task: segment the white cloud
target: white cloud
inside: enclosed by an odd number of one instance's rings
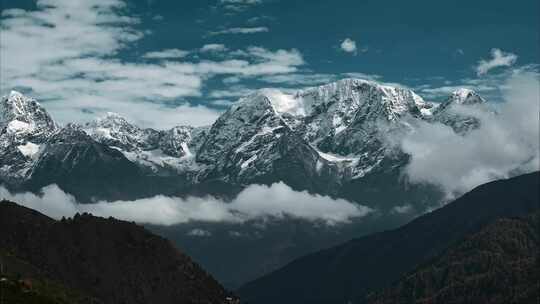
[[[392,213],[401,214],[405,214],[409,213],[413,211],[413,209],[412,205],[407,204],[405,205],[397,206],[393,207],[391,211]]]
[[[499,104],[496,115],[470,107],[456,107],[455,111],[478,117],[481,122],[481,127],[463,136],[457,135],[450,127],[440,124],[421,122],[416,122],[415,132],[404,136],[400,142],[403,150],[411,155],[411,162],[406,168],[406,173],[412,182],[423,183],[430,183],[440,185],[450,197],[461,194],[483,183],[496,179],[508,177],[514,174],[539,170],[540,132],[539,118],[540,108],[538,101],[540,97],[539,76],[537,72],[518,71],[507,80],[503,92],[504,102]]]
[[[212,98],[220,99],[231,98],[237,98],[241,97],[246,96],[256,91],[255,89],[249,89],[242,86],[234,86],[226,90],[215,90],[211,92],[210,92],[209,96]]]
[[[483,59],[478,62],[476,69],[477,75],[483,75],[487,73],[492,69],[499,67],[508,66],[506,67],[513,65],[516,61],[518,57],[512,53],[508,53],[494,47],[491,51],[492,58],[488,60]]]
[[[227,50],[227,48],[222,44],[205,44],[204,46],[200,48],[200,51],[203,52],[222,52]]]
[[[211,101],[211,104],[218,106],[229,106],[233,104],[235,102],[230,100],[224,99],[216,99]]]
[[[231,204],[233,210],[237,210],[249,218],[272,217],[279,218],[290,216],[313,221],[318,220],[323,220],[329,224],[349,221],[352,217],[361,217],[371,212],[370,208],[354,204],[342,199],[331,199],[330,197],[314,194],[310,194],[305,191],[300,192],[294,191],[282,182],[270,186],[258,185],[250,186],[241,192],[238,196]]]
[[[178,67],[190,72],[203,75],[210,75],[227,74],[234,75],[238,77],[248,77],[277,74],[295,73],[299,68],[297,67],[305,64],[302,54],[296,49],[287,50],[281,49],[274,51],[269,50],[265,48],[252,46],[244,50],[237,50],[232,53],[240,59],[230,59],[218,62],[214,61],[202,61],[195,65],[191,64],[178,65]]]
[[[246,20],[246,21],[248,24],[252,24],[259,23],[266,20],[267,21],[273,21],[274,19],[273,17],[265,15],[261,15],[263,16],[258,16],[252,17]]]
[[[453,92],[461,88],[465,88],[473,90],[489,101],[498,102],[502,101],[503,91],[508,89],[508,79],[513,75],[521,73],[536,73],[540,67],[538,64],[530,64],[505,70],[500,73],[492,73],[486,74],[481,77],[466,78],[452,81],[443,78],[431,79],[434,81],[416,87],[413,89],[424,98],[428,99],[443,100],[447,98]],[[434,82],[442,82],[442,85],[438,85]]]
[[[233,238],[238,238],[243,237],[246,235],[242,233],[237,231],[230,231],[229,230],[228,235]]]
[[[340,46],[341,50],[348,53],[352,53],[356,54],[357,52],[357,46],[355,41],[349,38],[347,38],[341,42]]]
[[[264,1],[260,0],[220,0],[220,3],[224,9],[231,11],[237,12],[241,12],[246,10],[255,5],[261,4]]]
[[[368,80],[381,82],[382,80],[382,76],[375,74],[369,74],[357,72],[351,72],[349,73],[344,73],[343,75],[347,76],[347,77],[363,79]]]
[[[149,52],[143,55],[143,58],[156,59],[165,59],[182,58],[188,55],[189,51],[182,50],[178,49],[169,49],[165,50],[152,52]]]
[[[10,10],[2,13],[2,34],[0,40],[0,91],[5,92],[13,88],[30,88],[33,96],[52,101],[43,103],[61,122],[83,120],[89,120],[88,111],[118,111],[135,120],[147,111],[149,115],[144,117],[158,125],[162,116],[164,121],[178,120],[177,124],[181,122],[176,111],[169,111],[169,107],[156,103],[142,102],[146,98],[154,100],[173,99],[186,96],[199,96],[202,84],[200,76],[183,72],[166,65],[129,63],[111,59],[121,50],[143,37],[143,33],[138,31],[133,27],[139,20],[135,18],[120,15],[126,8],[125,2],[118,0],[90,0],[86,1],[64,0],[38,0],[36,11]],[[168,50],[164,52],[154,52],[146,55],[155,58],[158,54],[183,55],[182,50]],[[192,109],[188,104],[184,104],[182,109]],[[208,110],[212,117],[216,117],[215,112]],[[180,109],[177,104],[174,108]]]
[[[65,193],[55,185],[48,186],[42,189],[42,195],[27,193],[12,194],[0,186],[0,197],[17,202],[25,206],[36,210],[57,219],[63,216],[72,216],[77,212],[86,212],[105,217],[112,216],[123,220],[160,225],[169,225],[186,223],[195,221],[204,222],[216,222],[241,223],[249,220],[266,219],[281,219],[287,217],[292,217],[312,221],[321,221],[329,225],[333,225],[347,222],[354,218],[362,217],[370,213],[371,209],[340,199],[335,200],[329,197],[294,191],[283,183],[277,183],[270,186],[258,185],[251,185],[244,190],[231,202],[224,202],[212,197],[191,197],[185,198],[158,196],[131,201],[99,202],[92,204],[78,204],[72,196]]]
[[[186,102],[185,98],[203,96],[204,82],[217,75],[252,77],[263,75],[294,73],[298,66],[305,64],[301,55],[297,50],[271,50],[255,47],[239,50],[238,55],[231,54],[228,60],[218,61],[203,60],[198,62],[170,61],[187,56],[186,50],[172,49],[150,51],[140,57],[148,59],[143,63],[115,59],[120,51],[130,51],[135,43],[148,33],[136,30],[139,19],[124,15],[128,12],[125,2],[120,0],[38,0],[36,11],[14,9],[2,10],[0,45],[0,94],[5,94],[12,89],[19,89],[41,101],[48,111],[61,123],[72,122],[83,122],[109,111],[120,113],[133,121],[141,123],[148,127],[166,128],[175,125],[189,123],[199,125],[211,123],[220,112],[200,106],[194,106]],[[217,44],[212,47],[217,50]]]
[[[209,32],[209,35],[213,35],[232,34],[251,34],[265,32],[269,32],[269,29],[266,27],[232,27],[234,28],[230,28],[222,30]]]
[[[288,74],[272,75],[262,76],[259,80],[270,83],[277,83],[296,86],[299,85],[311,85],[324,84],[336,80],[336,75],[330,74],[315,74]]]
[[[209,231],[197,228],[190,230],[187,234],[188,236],[199,237],[207,237],[212,236],[212,233]]]
[[[235,84],[240,82],[241,80],[241,78],[237,76],[230,76],[222,79],[222,82],[225,84]]]

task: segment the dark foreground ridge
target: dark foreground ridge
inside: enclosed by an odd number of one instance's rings
[[[278,270],[243,286],[239,291],[241,298],[251,303],[366,303],[366,294],[387,287],[406,273],[442,254],[445,250],[477,232],[487,225],[501,218],[525,217],[539,210],[539,180],[540,174],[537,172],[509,179],[492,182],[478,187],[448,205],[425,215],[398,229],[375,234],[350,241],[341,245],[300,258]],[[399,296],[403,290],[396,289],[385,294],[380,300],[384,303],[394,295]],[[426,296],[431,296],[437,287],[425,290]],[[478,280],[489,277],[483,277],[478,269]],[[518,271],[521,266],[515,266],[514,270]],[[516,282],[509,279],[505,284]],[[467,288],[459,291],[466,292]],[[472,284],[467,286],[481,286]]]
[[[370,297],[369,303],[376,304],[409,303],[538,303],[540,284],[539,260],[538,255],[540,251],[540,213],[537,212],[526,218],[507,218],[497,220],[480,231],[466,238],[457,245],[450,248],[443,254],[432,261],[419,267],[413,272],[404,276],[390,288]]]
[[[2,286],[3,296],[12,296],[12,303],[193,303],[231,303],[235,302],[222,286],[187,256],[179,251],[168,241],[149,232],[142,227],[135,224],[110,218],[106,219],[86,214],[76,216],[72,219],[53,220],[35,211],[3,200],[0,204],[0,257],[2,264]]]

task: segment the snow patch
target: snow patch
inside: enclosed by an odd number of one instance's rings
[[[92,129],[88,129],[87,132],[90,136],[94,135],[101,138],[106,139],[115,139],[111,134],[111,130],[106,128],[98,127],[99,128]]]
[[[339,155],[329,153],[325,153],[318,150],[317,149],[318,154],[323,158],[329,161],[334,162],[353,162],[358,160],[358,158],[351,157],[347,157]]]
[[[320,172],[323,166],[323,164],[320,160],[319,158],[316,163],[316,171],[319,172]]]
[[[183,157],[186,158],[192,158],[193,156],[193,155],[188,146],[186,142],[183,142],[182,141],[181,146],[185,154]]]
[[[301,100],[297,99],[292,95],[285,94],[279,90],[275,89],[262,89],[262,93],[269,99],[272,106],[277,113],[288,113],[292,115],[299,116],[306,116],[306,111]]]
[[[250,164],[256,160],[257,159],[257,155],[256,154],[254,155],[247,160],[245,161],[241,164],[241,168],[242,170],[245,169],[250,166]]]
[[[261,131],[256,134],[252,137],[246,142],[242,143],[235,151],[235,153],[238,153],[243,151],[252,144],[253,144],[256,138],[260,136],[262,136],[273,133],[275,129],[276,130],[282,128],[283,126],[279,125],[281,126],[273,127],[264,126]]]
[[[17,120],[13,120],[8,124],[7,129],[9,133],[13,133],[28,132],[32,130],[33,129],[31,125],[25,122]]]
[[[200,170],[203,166],[195,161],[195,155],[190,152],[180,158],[164,154],[161,149],[147,150],[143,151],[141,150],[128,152],[116,147],[112,147],[123,153],[128,160],[149,168],[155,172],[157,172],[161,169],[165,168],[172,169],[178,172],[195,171]],[[183,151],[190,151],[187,149]]]
[[[35,144],[31,142],[28,142],[24,145],[20,145],[17,147],[20,152],[25,156],[27,157],[34,158],[37,154],[39,151],[40,145]]]

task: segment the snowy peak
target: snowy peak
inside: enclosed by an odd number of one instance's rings
[[[239,117],[246,117],[246,115],[258,115],[263,112],[274,112],[278,113],[274,105],[269,98],[270,97],[266,94],[273,91],[271,90],[265,90],[263,89],[240,99],[237,103],[233,104],[222,116]]]
[[[135,126],[128,122],[125,118],[120,115],[116,113],[111,112],[107,112],[105,116],[98,118],[91,122],[87,123],[87,127],[92,128],[100,128],[109,130],[115,132],[126,132],[139,130],[139,128]]]
[[[460,111],[455,111],[457,107],[464,106],[478,106],[482,109],[488,111],[487,107],[485,107],[486,101],[475,92],[469,89],[462,88],[452,93],[447,100],[439,105],[433,112],[433,119],[451,127],[457,134],[465,134],[470,131],[479,127],[480,125],[480,120],[476,117],[467,115]]]
[[[433,115],[439,115],[444,112],[446,112],[456,105],[465,105],[463,106],[478,105],[485,104],[486,102],[481,96],[474,91],[466,88],[461,88],[451,93],[447,100],[443,102],[434,110]]]
[[[210,165],[215,166],[216,172],[221,172],[225,169],[231,171],[240,170],[244,172],[253,168],[256,160],[267,161],[273,158],[278,152],[274,149],[283,133],[290,131],[288,126],[276,111],[268,97],[259,92],[243,98],[222,115],[218,119],[212,126],[205,140],[197,154],[197,161]],[[270,165],[271,161],[264,165]]]
[[[410,110],[424,105],[423,99],[410,90],[398,87],[382,85],[375,82],[361,79],[353,79],[349,78],[321,86],[297,92],[295,98],[300,99],[308,114],[314,114],[322,108],[329,107],[336,104],[340,111],[355,111],[364,106],[367,110],[372,109],[384,110],[388,116],[387,118],[391,119]]]
[[[479,95],[474,91],[469,89],[463,88],[462,88],[453,92],[450,96],[446,102],[449,103],[467,105],[474,104],[485,103],[485,100]]]
[[[38,135],[41,134],[48,134],[54,131],[57,127],[53,120],[44,108],[34,99],[26,96],[16,91],[11,91],[9,95],[2,97],[0,101],[0,127],[2,130],[5,126],[7,133],[26,134]]]
[[[192,139],[192,135],[193,127],[185,126],[178,126],[164,132],[164,134],[159,141],[159,146],[164,154],[176,157],[191,156],[192,152],[188,146]]]
[[[301,99],[296,98],[294,95],[286,94],[276,89],[261,89],[258,94],[264,95],[276,113],[283,115],[289,114],[295,116],[306,116],[306,110],[304,105]]]
[[[115,113],[109,112],[103,117],[90,122],[85,125],[85,131],[95,140],[107,145],[117,147],[126,151],[133,151],[139,149],[145,150],[155,148],[159,137],[159,132],[151,129],[142,129],[130,123],[123,117]]]

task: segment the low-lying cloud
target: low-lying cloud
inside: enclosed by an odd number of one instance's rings
[[[481,122],[481,127],[463,136],[457,134],[449,127],[441,124],[416,121],[414,131],[403,138],[400,143],[403,151],[411,155],[411,161],[404,171],[412,182],[427,183],[440,185],[450,197],[466,192],[479,185],[496,179],[505,178],[518,174],[539,170],[540,136],[539,131],[540,97],[539,76],[538,72],[526,72],[520,71],[509,78],[505,84],[503,94],[504,102],[496,105],[496,114],[477,111],[474,107],[460,107],[459,112],[467,111],[469,115],[477,117]]]
[[[225,202],[212,197],[191,197],[185,198],[169,197],[161,195],[132,201],[99,202],[94,204],[79,204],[73,196],[64,192],[57,185],[51,185],[43,188],[40,195],[29,193],[12,193],[0,186],[0,198],[11,200],[55,218],[70,217],[77,213],[87,212],[99,216],[107,217],[111,216],[119,219],[157,225],[170,225],[194,222],[210,222],[241,223],[252,220],[265,219],[281,219],[289,217],[325,223],[331,225],[348,222],[354,218],[363,217],[372,211],[370,208],[352,203],[342,199],[335,199],[325,196],[295,191],[283,183],[277,183],[270,186],[260,185],[252,185],[243,190],[232,202]]]

